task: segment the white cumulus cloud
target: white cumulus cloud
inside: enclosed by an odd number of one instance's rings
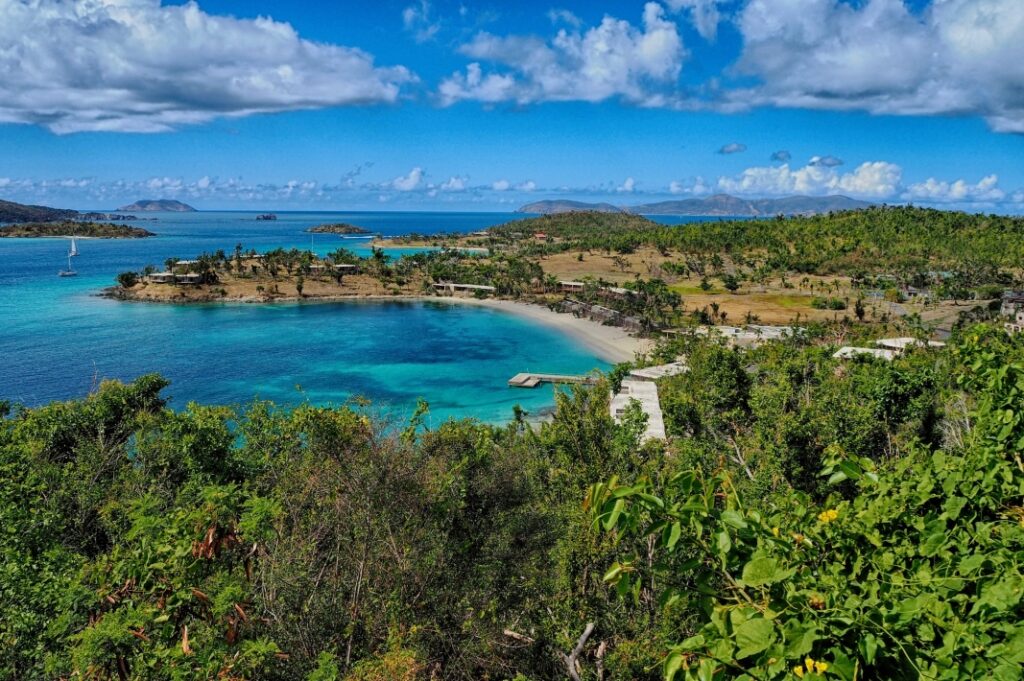
[[[72,2],[56,0],[0,0],[0,122],[39,124],[57,133],[88,131],[157,132],[225,116],[396,101],[402,85],[416,79],[405,67],[377,68],[371,55],[358,49],[303,40],[290,25],[267,18],[245,19],[208,14],[193,2],[178,6],[163,6],[159,0],[83,0]]]
[[[496,181],[492,183],[492,190],[499,192],[503,192],[509,190],[511,186],[511,184],[508,180],[502,179]]]
[[[642,28],[637,28],[626,21],[606,16],[599,25],[585,31],[562,29],[550,40],[520,35],[499,36],[481,31],[459,51],[474,61],[462,72],[456,72],[439,85],[441,103],[448,105],[464,100],[473,100],[487,103],[510,102],[525,104],[548,101],[600,101],[615,97],[631,103],[649,106],[663,105],[665,101],[664,88],[671,90],[679,75],[686,52],[675,24],[665,18],[663,6],[649,1],[644,7]],[[485,72],[481,62],[493,63],[501,70]]]
[[[616,191],[623,193],[631,193],[635,191],[636,183],[634,177],[627,177],[622,184],[618,186]]]
[[[736,177],[723,177],[718,180],[718,188],[722,191],[738,194],[760,196],[774,196],[790,194],[823,195],[843,193],[866,198],[888,198],[896,194],[902,181],[902,169],[897,165],[884,161],[864,162],[852,172],[841,174],[832,167],[812,165],[791,169],[789,165],[753,167],[746,169]]]
[[[443,191],[457,192],[466,190],[468,185],[468,177],[452,176],[449,179],[440,185],[440,189]]]
[[[668,188],[670,193],[674,195],[693,195],[697,196],[712,193],[713,187],[709,186],[703,177],[698,176],[687,182],[677,181],[671,181]]]
[[[1006,198],[1005,192],[998,187],[998,175],[992,174],[983,178],[975,184],[971,184],[961,179],[951,182],[930,178],[923,182],[909,185],[901,196],[906,200],[934,203],[949,202],[998,202]]]
[[[388,186],[396,191],[405,192],[413,191],[420,187],[425,173],[421,167],[415,167],[406,175],[397,177],[390,182]]]
[[[867,0],[857,3],[834,0],[750,0],[739,16],[738,25],[745,44],[736,68],[739,74],[760,80],[761,85],[732,91],[725,96],[735,104],[831,109],[858,109],[875,113],[917,115],[930,114],[981,115],[997,131],[1024,132],[1024,14],[1020,0],[935,0],[918,12],[902,0]]]

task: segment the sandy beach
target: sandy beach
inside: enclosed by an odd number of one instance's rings
[[[481,306],[521,316],[557,329],[575,339],[605,361],[616,363],[632,360],[636,354],[648,352],[653,346],[651,339],[643,339],[632,336],[620,327],[609,326],[587,319],[579,318],[567,313],[557,313],[544,306],[509,300],[444,297],[426,297],[422,300]]]

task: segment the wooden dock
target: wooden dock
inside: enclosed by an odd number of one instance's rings
[[[596,382],[596,378],[589,376],[534,373],[520,373],[509,379],[508,384],[511,387],[526,388],[534,388],[543,383],[562,384],[592,384]]]

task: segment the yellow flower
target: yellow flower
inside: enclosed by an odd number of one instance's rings
[[[773,536],[778,537],[779,537],[780,533],[780,529],[778,527],[774,527],[773,526],[772,531]],[[1021,521],[1024,522],[1024,520]]]
[[[809,672],[813,671],[815,665],[815,661],[811,658],[807,657],[804,662],[805,662],[805,666],[807,671]]]
[[[826,524],[830,523],[838,518],[838,511],[835,509],[829,509],[818,514],[818,519],[821,523]]]
[[[799,665],[797,665],[797,666],[793,668],[793,672],[797,677],[802,678],[804,677],[804,670],[803,666]]]
[[[819,674],[823,674],[829,667],[828,663],[821,661],[815,661],[815,671]]]

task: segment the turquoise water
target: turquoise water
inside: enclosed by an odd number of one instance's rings
[[[506,380],[519,371],[583,372],[608,366],[559,333],[498,311],[439,303],[216,304],[191,307],[119,302],[94,296],[120,272],[220,248],[230,251],[238,241],[257,250],[311,246],[305,227],[326,222],[348,221],[387,234],[472,230],[505,221],[512,216],[459,214],[281,214],[277,222],[256,222],[253,214],[225,213],[158,214],[156,221],[137,222],[160,236],[142,240],[81,240],[75,264],[79,277],[61,279],[55,275],[65,264],[66,241],[51,239],[0,239],[0,398],[30,405],[85,395],[103,377],[130,380],[143,373],[158,371],[173,382],[167,391],[176,407],[190,402],[242,404],[257,396],[286,404],[305,402],[340,404],[357,395],[373,400],[374,410],[406,416],[421,396],[430,403],[433,422],[452,416],[471,416],[494,422],[510,419],[514,404],[539,413],[554,402],[550,387],[527,391],[507,388]],[[312,248],[324,254],[341,245],[366,254],[365,241],[316,234]]]
[[[609,366],[559,332],[501,311],[433,302],[238,304],[187,306],[118,302],[97,297],[94,293],[111,284],[117,272],[161,264],[169,257],[186,258],[219,249],[231,252],[237,242],[262,252],[279,247],[311,248],[307,227],[330,222],[350,222],[387,235],[477,230],[518,217],[510,214],[424,213],[280,213],[277,222],[256,222],[255,213],[201,212],[182,214],[151,214],[157,220],[136,222],[159,236],[140,240],[81,240],[74,264],[78,277],[60,278],[55,274],[66,265],[67,241],[56,239],[0,239],[0,398],[30,405],[83,396],[103,378],[131,379],[147,372],[159,372],[172,381],[167,393],[178,408],[188,402],[243,404],[257,397],[284,403],[340,404],[358,395],[372,400],[376,411],[407,417],[420,397],[429,401],[433,423],[451,416],[470,416],[493,422],[508,421],[516,404],[537,415],[553,405],[552,388],[508,389],[507,380],[518,372],[584,373]],[[343,246],[364,254],[370,251],[365,241],[316,234],[311,247],[322,255]]]

